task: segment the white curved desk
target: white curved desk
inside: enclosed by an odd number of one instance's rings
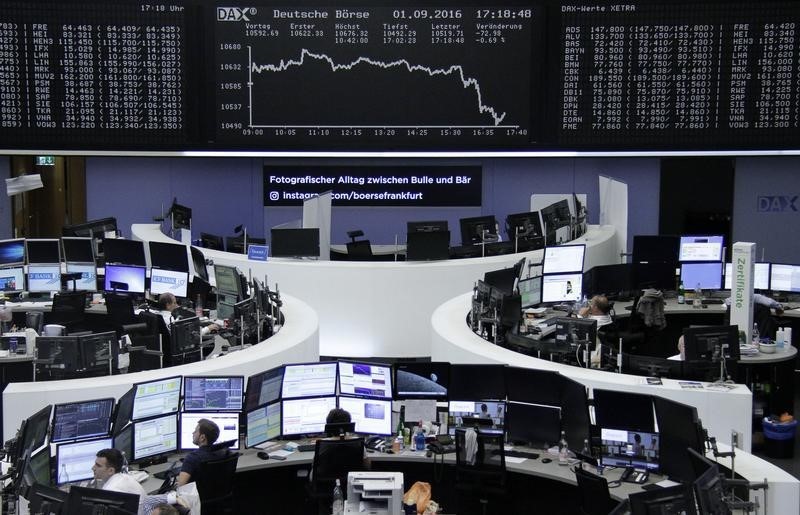
[[[249,273],[258,278],[267,277],[271,288],[277,283],[280,289],[308,303],[320,316],[320,354],[327,356],[374,357],[430,356],[430,315],[440,304],[469,289],[485,272],[511,266],[524,257],[533,262],[542,262],[543,250],[489,257],[425,262],[358,262],[302,260],[275,258],[266,262],[248,261],[246,255],[203,249],[204,256],[216,263],[238,267],[245,275]],[[584,268],[620,262],[612,226],[592,226],[587,234],[573,242],[587,244]],[[132,237],[145,241],[176,242],[162,233],[158,224],[133,224]]]
[[[644,377],[581,368],[552,362],[525,355],[491,344],[472,332],[465,322],[465,317],[471,306],[471,294],[467,293],[447,301],[434,312],[431,322],[432,328],[431,360],[436,361],[448,361],[452,363],[495,363],[530,368],[556,371],[591,388],[611,389],[664,397],[697,407],[699,415],[710,434],[722,442],[729,441],[732,428],[741,434],[743,448],[749,451],[751,447],[752,423],[751,415],[752,395],[747,386],[739,385],[734,390],[725,392],[709,390],[682,389],[676,380],[664,379],[661,386],[647,385]],[[744,451],[737,451],[736,471],[751,481],[763,481],[766,477],[771,483],[767,495],[771,514],[796,513],[800,503],[800,481],[782,470]]]
[[[315,312],[307,305],[295,298],[283,295],[286,323],[275,335],[254,346],[210,360],[161,369],[118,375],[81,379],[40,382],[10,383],[3,393],[3,423],[4,441],[10,439],[22,421],[47,404],[71,402],[104,397],[121,397],[135,383],[166,377],[181,375],[242,375],[246,377],[286,363],[313,362],[319,360],[318,347],[319,324]]]

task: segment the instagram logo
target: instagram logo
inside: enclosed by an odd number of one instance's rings
[[[279,192],[273,191],[269,193],[269,196],[270,200],[275,201],[279,200]]]

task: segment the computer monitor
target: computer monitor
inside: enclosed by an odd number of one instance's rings
[[[243,403],[244,376],[184,376],[184,411],[241,411]]]
[[[323,397],[309,397],[298,399],[285,399],[281,401],[282,407],[282,427],[281,432],[283,436],[323,433],[328,413],[332,409],[337,407],[337,400],[335,396],[327,396]]]
[[[724,501],[725,497],[723,486],[723,478],[719,470],[718,465],[699,453],[692,449],[688,449],[689,457],[693,464],[696,477],[693,481],[692,485],[697,503],[700,513],[721,514],[727,514],[732,512]]]
[[[696,514],[695,502],[689,485],[677,485],[634,493],[629,495],[630,510],[632,515],[652,515],[671,514],[692,515]],[[715,513],[725,513],[723,512],[712,512]]]
[[[38,360],[53,360],[45,365],[49,368],[53,368],[65,372],[74,372],[78,370],[82,363],[80,358],[78,342],[78,337],[72,336],[38,336],[35,343],[36,349],[36,356]]]
[[[680,238],[676,235],[635,235],[633,238],[633,263],[647,262],[651,263],[660,262],[673,262],[677,261]]]
[[[702,289],[718,290],[722,288],[722,271],[723,267],[721,262],[699,262],[695,263],[681,263],[681,269],[680,273],[681,281],[686,289],[693,289],[699,286]]]
[[[150,417],[174,413],[178,411],[181,391],[181,376],[175,376],[142,383],[138,383],[134,385],[135,391],[131,419],[135,421]]]
[[[24,271],[24,267],[18,266],[20,267],[0,268],[0,291],[7,293],[17,292],[25,290]]]
[[[93,238],[88,237],[61,237],[61,243],[65,263],[76,263],[80,264],[95,263],[94,248]]]
[[[559,441],[561,428],[561,411],[558,407],[512,402],[508,402],[505,425],[509,441],[513,443],[538,448],[555,444]]]
[[[214,267],[214,272],[216,284],[216,288],[218,292],[227,295],[236,296],[237,299],[243,297],[243,293],[238,271],[235,267],[215,264]]]
[[[173,230],[184,229],[191,229],[192,209],[186,206],[181,205],[174,201],[170,208],[171,225]]]
[[[47,446],[30,455],[24,464],[21,471],[22,475],[21,488],[26,490],[37,483],[47,485],[51,485],[51,463],[50,456],[51,448]],[[33,510],[28,513],[36,513]]]
[[[194,268],[195,275],[200,278],[208,284],[209,278],[205,257],[202,251],[197,248],[192,246],[190,249],[190,255],[192,259],[192,264]]]
[[[540,215],[538,211],[528,212],[510,214],[506,216],[506,233],[509,240],[514,242],[515,238],[524,239],[528,239],[543,236]]]
[[[13,239],[0,240],[0,266],[21,265],[25,264],[25,240],[21,238]]]
[[[229,413],[215,412],[185,412],[181,413],[181,427],[180,450],[190,450],[197,449],[199,446],[193,443],[193,433],[199,421],[202,419],[210,420],[216,424],[220,431],[219,436],[215,442],[231,442],[228,448],[235,450],[239,449],[239,419],[240,415],[238,411]]]
[[[657,377],[679,378],[683,376],[683,362],[660,357],[629,354],[624,354],[622,367],[624,373]]]
[[[540,276],[519,280],[518,285],[518,289],[521,299],[521,305],[522,309],[538,305],[542,302],[542,277]]]
[[[94,478],[92,468],[95,462],[97,451],[113,447],[113,438],[106,437],[76,442],[59,444],[56,448],[56,484],[60,485]]]
[[[247,410],[246,417],[247,424],[245,436],[245,447],[250,448],[256,446],[273,439],[280,437],[282,428],[281,419],[281,402],[274,402],[248,411]]]
[[[610,265],[596,266],[584,273],[583,286],[583,292],[588,296],[599,294],[603,294],[613,298],[622,293],[629,292],[634,290],[634,264],[616,264]]]
[[[574,302],[581,299],[582,295],[582,286],[583,274],[579,272],[575,273],[555,274],[544,275],[542,278],[542,303],[548,303]]]
[[[585,440],[591,437],[590,430],[591,422],[589,413],[587,388],[581,383],[559,374],[557,383],[560,394],[560,403],[562,419],[562,428],[565,432],[570,449],[581,449]]]
[[[339,394],[388,399],[392,399],[392,370],[390,365],[359,362],[339,361],[338,367],[339,389]]]
[[[427,399],[446,400],[448,392],[450,364],[445,362],[411,362],[407,363],[396,363],[395,368],[395,397],[399,399]]]
[[[658,262],[634,263],[634,289],[637,290],[651,288],[665,290],[672,290],[676,289],[676,275],[677,261],[670,262]]]
[[[282,387],[282,399],[289,399],[307,397],[318,397],[336,395],[337,362],[322,362],[318,363],[297,364],[285,365]]]
[[[61,289],[60,282],[61,274],[60,265],[28,265],[27,279],[28,291],[33,292],[49,292],[58,291]]]
[[[50,486],[50,481],[45,483],[36,481],[31,487],[27,496],[29,503],[28,509],[30,513],[62,513],[68,497],[68,493],[57,488]],[[48,451],[48,468],[49,466],[49,449]]]
[[[449,232],[448,221],[446,220],[437,220],[435,221],[411,221],[407,222],[407,234],[431,232]]]
[[[685,354],[686,361],[697,360],[709,360],[716,356],[722,355],[727,359],[740,360],[739,335],[737,325],[724,325],[720,326],[685,327],[683,331]]]
[[[281,398],[281,391],[283,379],[283,367],[281,366],[253,375],[248,378],[245,406],[246,411],[254,410],[256,407],[273,403]]]
[[[224,241],[222,237],[217,235],[201,232],[200,234],[201,246],[205,248],[223,251],[225,250],[224,245]]]
[[[111,417],[115,402],[112,397],[92,400],[60,404],[55,405],[51,435],[51,442],[60,442],[71,440],[94,437],[109,436],[111,421]]]
[[[189,280],[188,273],[156,268],[151,268],[150,291],[151,295],[159,295],[163,293],[172,293],[175,297],[182,298],[187,297]]]
[[[770,263],[755,263],[754,265],[753,286],[755,290],[761,290],[766,291],[770,289]],[[724,271],[724,284],[723,289],[727,290],[731,290],[733,274],[732,263],[726,263]]]
[[[108,292],[118,291],[139,294],[145,294],[145,268],[140,266],[114,265],[107,264],[105,267],[104,290]]]
[[[125,454],[125,458],[133,456],[133,425],[129,424],[117,434],[113,435],[114,444],[114,448]]]
[[[43,446],[45,443],[50,423],[50,417],[52,409],[52,405],[47,405],[30,417],[26,419],[20,441],[18,455],[14,458],[18,458]]]
[[[270,249],[272,257],[320,257],[320,236],[318,228],[304,228],[302,229],[271,229],[271,244]]]
[[[137,240],[133,240],[118,238],[105,238],[103,244],[105,263],[137,266],[146,267],[147,265],[145,255],[144,242]]]
[[[352,421],[355,425],[355,432],[358,433],[372,435],[389,435],[393,433],[391,409],[391,399],[376,399],[358,398],[339,396],[339,407],[349,412],[351,416]]]
[[[542,270],[544,274],[560,274],[574,272],[582,273],[584,260],[585,248],[585,244],[577,245],[564,245],[545,248],[543,266]]]
[[[800,293],[800,265],[778,264],[772,263],[770,271],[770,286],[773,291],[796,293]]]
[[[503,365],[489,364],[452,364],[450,371],[450,378],[449,399],[455,399],[500,400],[506,397],[505,373]]]
[[[674,480],[689,482],[693,481],[696,477],[686,449],[690,448],[701,453],[704,449],[705,441],[702,435],[702,428],[698,416],[696,407],[685,404],[658,396],[654,396],[653,399],[660,436],[661,470],[662,474]]]
[[[197,316],[179,319],[174,321],[170,326],[170,341],[171,347],[170,351],[172,355],[185,354],[199,351],[202,343],[200,322]]]
[[[554,371],[509,366],[504,368],[507,397],[509,401],[560,407],[559,373]]]
[[[110,331],[102,333],[96,333],[79,336],[79,346],[84,370],[109,371],[109,361],[111,361],[112,367],[116,368],[116,361],[119,355],[119,343],[116,337],[116,331]]]
[[[595,424],[599,427],[611,427],[633,431],[655,432],[655,418],[652,396],[629,392],[594,388],[593,395],[595,418]]]
[[[139,495],[109,490],[74,486],[70,490],[67,500],[67,509],[63,515],[81,515],[99,513],[113,513],[117,515],[134,515],[138,512]]]
[[[679,246],[679,255],[678,260],[681,262],[706,261],[714,261],[721,262],[723,257],[724,238],[720,235],[716,236],[681,236]]]
[[[115,408],[112,425],[112,432],[114,436],[120,433],[129,423],[132,417],[133,403],[137,389],[133,387],[121,396],[118,400]]]
[[[95,264],[83,264],[67,263],[66,270],[68,274],[80,273],[80,279],[74,280],[74,289],[92,292],[97,291],[97,270]],[[73,281],[68,281],[67,285],[68,289],[73,289]]]
[[[495,241],[497,238],[497,223],[494,215],[462,218],[459,221],[462,245],[471,245],[483,243],[485,241]]]
[[[30,264],[55,264],[61,262],[60,243],[58,239],[25,239],[27,261]]]
[[[148,242],[150,254],[150,267],[181,272],[189,272],[189,262],[187,250],[187,246],[182,244],[152,241]]]
[[[568,345],[587,344],[591,346],[595,345],[597,334],[597,320],[590,318],[560,317],[556,319],[556,327],[555,336],[556,342],[561,345]]]
[[[420,261],[443,260],[449,258],[450,238],[450,232],[446,230],[444,231],[430,231],[410,232],[407,234],[406,261]]]
[[[455,434],[456,427],[477,427],[487,429],[501,429],[505,426],[506,404],[504,401],[466,400],[450,400],[448,404],[448,430],[449,434]]]
[[[518,276],[517,270],[512,267],[497,270],[485,272],[483,282],[498,290],[504,294],[509,295],[513,293],[515,284],[517,280]]]
[[[660,456],[659,447],[660,437],[658,433],[626,430],[625,429],[600,427],[601,445],[601,464],[605,466],[624,467],[633,467],[637,469],[646,469],[654,472],[659,470]]]
[[[174,453],[178,448],[178,414],[174,413],[144,420],[133,421],[133,460],[139,460],[163,454]]]

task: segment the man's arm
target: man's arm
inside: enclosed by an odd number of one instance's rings
[[[191,474],[187,472],[181,471],[177,477],[176,482],[176,486],[182,486],[190,482],[191,480]]]

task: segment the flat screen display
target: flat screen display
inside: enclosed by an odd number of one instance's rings
[[[271,229],[271,245],[270,249],[272,257],[319,257],[320,253],[320,242],[319,229],[311,228],[306,228],[302,229]]]
[[[351,420],[355,423],[355,432],[364,434],[377,435],[388,435],[392,434],[391,408],[391,400],[339,397],[339,407],[349,412],[351,416]]]
[[[503,429],[505,422],[506,407],[505,402],[499,401],[458,401],[450,400],[448,408],[448,430],[450,434],[454,434],[457,427],[472,427],[476,426],[484,428]]]
[[[245,409],[249,411],[254,409],[258,406],[262,406],[280,399],[283,377],[283,367],[278,367],[252,376],[248,379]]]
[[[316,363],[289,365],[285,365],[282,389],[282,398],[287,399],[305,397],[315,397],[335,395],[336,387],[337,363],[332,361],[327,363]]]
[[[81,278],[75,281],[75,289],[94,292],[97,291],[97,272],[95,264],[80,264],[68,263],[66,266],[67,273],[81,273]],[[68,281],[67,287],[71,290],[72,289],[73,281]]]
[[[33,292],[51,292],[60,290],[60,282],[61,274],[60,265],[28,265],[28,291]]]
[[[542,278],[542,302],[547,303],[572,302],[580,300],[582,295],[582,287],[583,273],[569,273],[567,274],[560,274],[544,275]]]
[[[518,289],[521,299],[521,306],[523,309],[537,305],[542,302],[542,277],[540,276],[520,280],[518,283]]]
[[[94,243],[92,238],[84,237],[62,237],[61,241],[63,249],[64,261],[68,263],[95,263],[94,252]]]
[[[186,245],[174,243],[161,242],[149,241],[150,261],[151,267],[182,272],[189,272],[189,259]]]
[[[94,478],[92,468],[95,462],[97,452],[104,449],[113,447],[113,439],[109,437],[72,443],[64,443],[57,446],[56,451],[56,482],[58,485],[85,480]]]
[[[242,407],[244,380],[243,376],[208,376],[204,377],[186,376],[184,380],[184,411],[240,411]]]
[[[601,463],[605,466],[627,467],[631,466],[637,469],[646,469],[652,471],[659,471],[659,434],[637,431],[630,431],[618,429],[601,428]]]
[[[759,290],[770,290],[770,263],[754,263],[754,274],[753,279],[754,289]],[[733,272],[732,269],[732,263],[726,263],[725,266],[724,285],[723,289],[730,290],[732,285]]]
[[[133,405],[131,420],[135,420],[177,412],[179,408],[179,404],[181,391],[181,376],[158,379],[150,382],[136,384]]]
[[[147,265],[145,257],[144,243],[142,241],[117,238],[106,238],[103,242],[103,251],[106,263],[130,265],[146,267]]]
[[[391,367],[387,365],[339,361],[339,394],[353,395],[388,399],[392,399]]]
[[[167,415],[156,418],[134,422],[133,429],[133,459],[137,460],[152,456],[163,454],[176,452],[178,448],[178,415],[176,414]]]
[[[0,291],[7,292],[16,292],[25,290],[24,275],[24,267],[12,267],[10,268],[4,268],[0,269]]]
[[[159,295],[163,293],[171,293],[178,297],[183,298],[187,297],[188,287],[188,272],[180,272],[162,269],[152,268],[151,271],[150,292],[154,295]]]
[[[60,263],[60,242],[56,239],[27,239],[25,241],[28,263],[33,264],[49,264]]]
[[[217,291],[224,294],[240,297],[242,296],[242,291],[238,273],[236,268],[222,265],[214,265],[215,282]]]
[[[105,268],[104,291],[116,291],[143,294],[145,291],[145,268],[138,266],[112,265],[107,264]]]
[[[215,423],[221,432],[216,442],[222,442],[231,441],[230,449],[239,449],[239,413],[195,412],[185,412],[181,414],[181,425],[180,450],[190,450],[197,449],[199,446],[193,443],[193,433],[200,419],[206,419]]]
[[[51,435],[51,442],[59,442],[69,440],[92,437],[107,436],[110,431],[112,412],[116,403],[113,398],[107,398],[55,405],[53,420],[53,427]]]
[[[397,363],[396,368],[396,387],[397,397],[402,398],[437,399],[442,400],[447,399],[450,371],[450,364],[445,362],[416,362],[412,363]]]
[[[556,407],[530,404],[509,402],[507,406],[507,415],[506,422],[509,441],[522,443],[532,447],[540,448],[546,445],[553,445],[559,441],[561,428],[561,421],[560,408]]]
[[[247,412],[246,447],[250,448],[281,436],[281,402],[275,402]]]
[[[575,272],[583,272],[583,266],[585,249],[585,245],[561,245],[563,246],[545,247],[543,266],[543,274]]]
[[[681,263],[681,281],[686,289],[695,289],[698,285],[702,289],[710,289],[717,290],[722,288],[722,262],[709,262],[707,263]]]
[[[770,275],[770,286],[773,291],[791,292],[796,293],[800,292],[800,266],[796,265],[778,264],[772,264]]]
[[[323,397],[297,399],[282,400],[282,434],[285,436],[291,435],[312,434],[323,433],[326,423],[327,416],[330,410],[337,407],[337,400],[335,396]]]
[[[0,266],[15,265],[20,265],[25,263],[25,239],[9,239],[7,240],[0,240]]]
[[[681,236],[679,247],[679,261],[722,261],[723,243],[723,236]]]

